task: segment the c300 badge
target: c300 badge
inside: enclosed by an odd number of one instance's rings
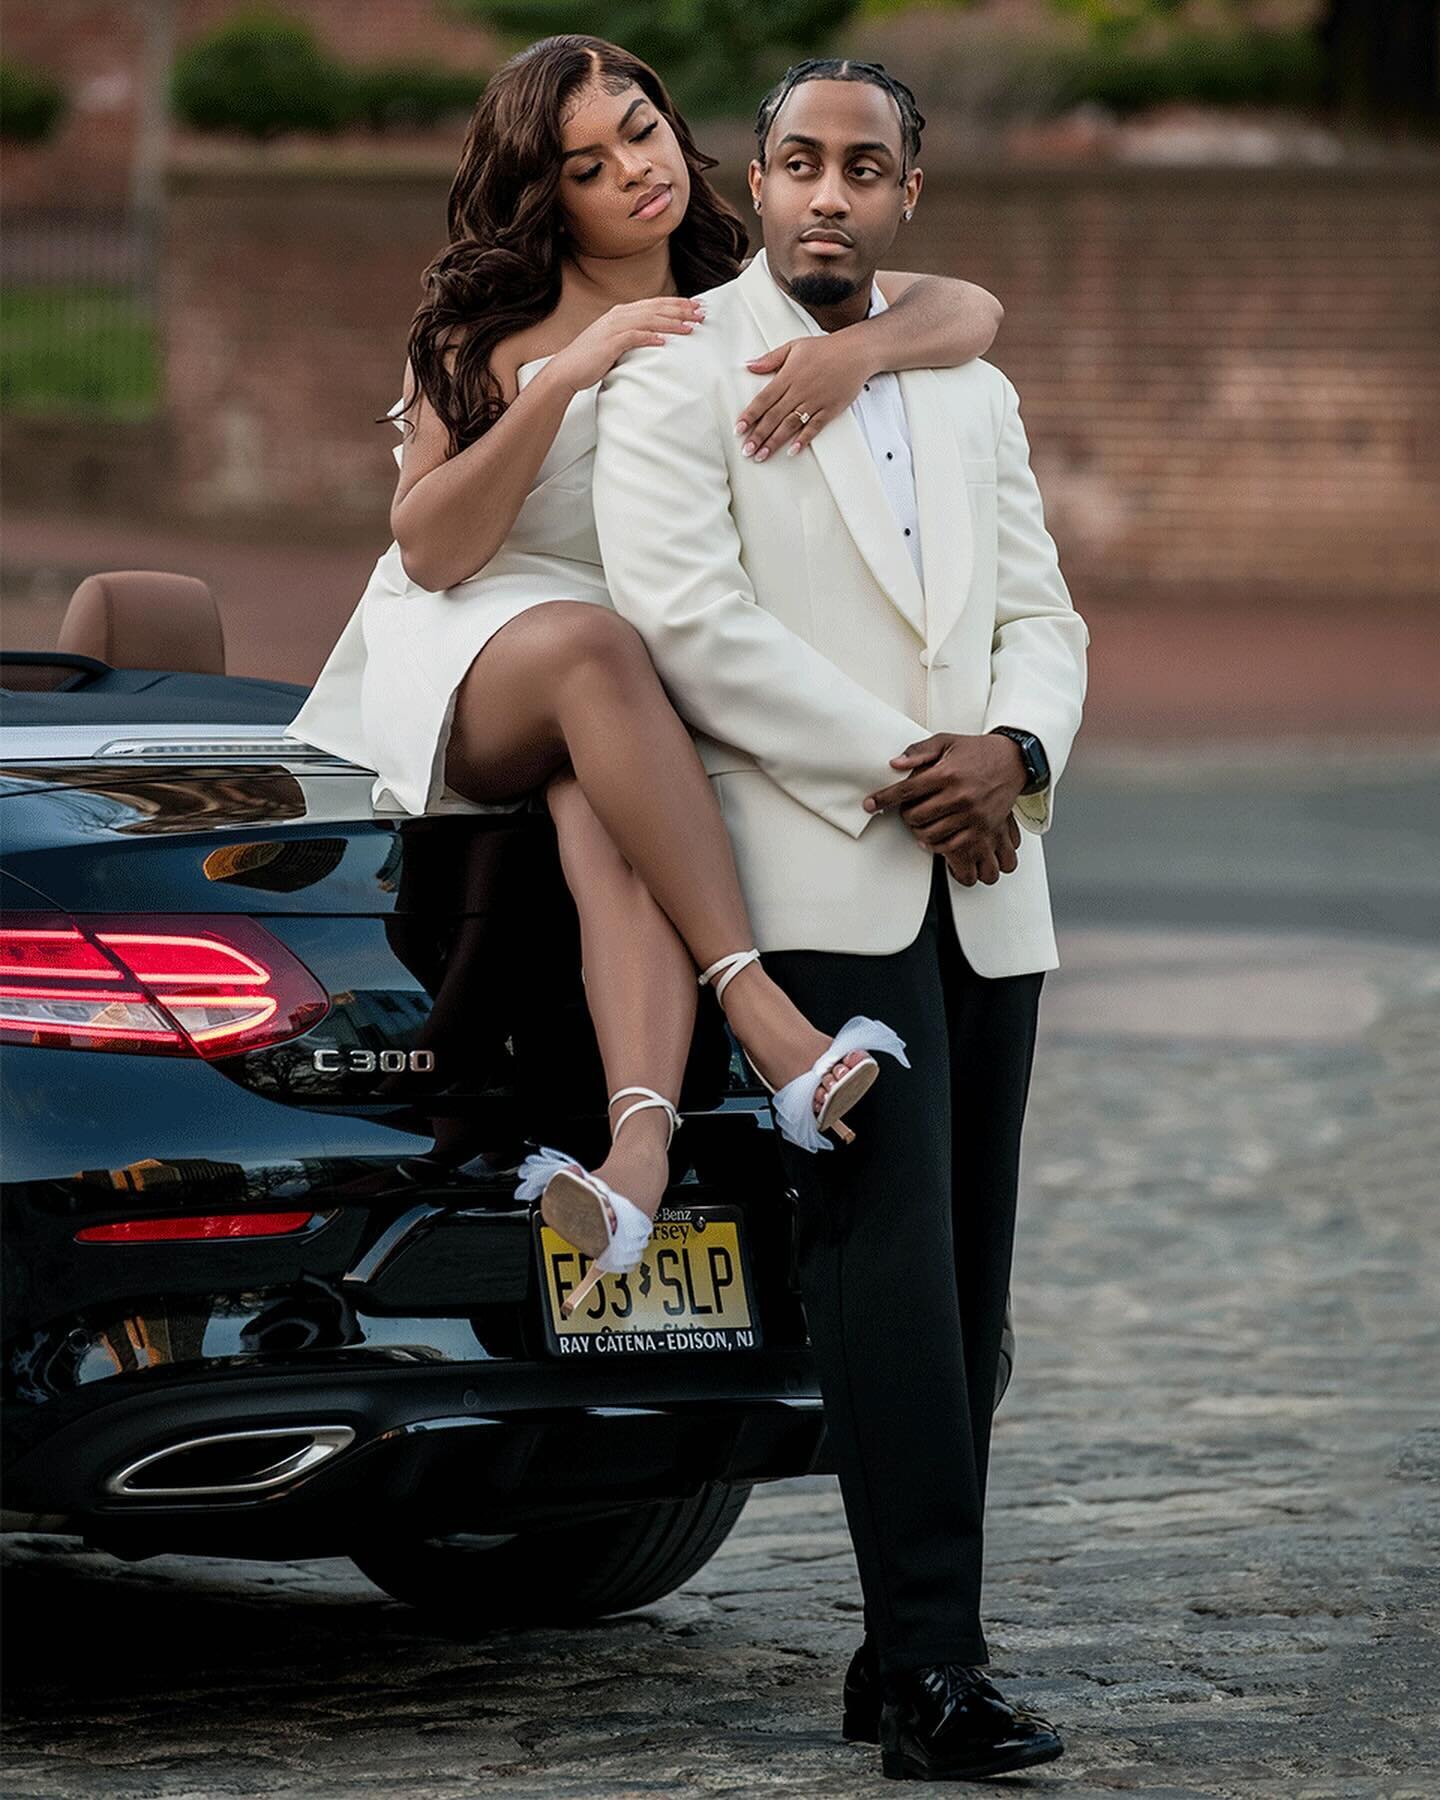
[[[315,1071],[324,1074],[359,1074],[417,1072],[432,1072],[435,1067],[435,1054],[429,1050],[381,1050],[325,1048],[314,1050],[312,1060]]]

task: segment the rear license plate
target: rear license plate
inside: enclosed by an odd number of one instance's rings
[[[604,1276],[569,1319],[562,1315],[561,1304],[590,1268],[590,1260],[535,1215],[535,1231],[544,1297],[543,1314],[551,1350],[558,1355],[576,1357],[746,1351],[760,1347],[760,1332],[752,1312],[742,1216],[737,1208],[709,1207],[662,1207],[640,1267],[626,1274]]]

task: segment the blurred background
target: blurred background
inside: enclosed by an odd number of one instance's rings
[[[474,94],[508,50],[551,29],[590,29],[626,42],[668,77],[739,197],[756,95],[798,55],[827,49],[879,59],[911,81],[927,114],[925,200],[895,255],[986,284],[1008,308],[993,357],[1018,384],[1050,517],[1077,602],[1096,623],[1099,648],[1086,737],[1411,731],[1430,722],[1440,665],[1433,628],[1440,487],[1440,93],[1435,0],[773,0],[287,0],[259,8],[224,0],[2,0],[0,86],[5,172],[3,324],[4,639],[12,648],[49,646],[74,581],[98,567],[173,567],[210,579],[222,606],[234,672],[312,679],[387,539],[394,429],[375,422],[398,395],[406,332],[425,264],[442,243],[445,196]]]

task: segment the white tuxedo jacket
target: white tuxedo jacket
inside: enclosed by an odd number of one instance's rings
[[[1072,605],[1044,519],[1013,384],[988,362],[900,374],[913,451],[925,582],[921,585],[853,412],[826,425],[807,452],[757,463],[743,457],[733,424],[757,389],[745,359],[820,326],[775,284],[762,252],[739,278],[704,295],[708,315],[694,334],[627,354],[601,384],[593,493],[606,577],[614,607],[640,630],[673,703],[691,728],[727,823],[759,948],[893,953],[915,940],[927,905],[934,859],[896,813],[866,814],[864,796],[902,777],[888,759],[934,731],[977,735],[1000,723],[1035,732],[1051,764],[1051,790],[1017,800],[1018,867],[991,886],[947,883],[959,943],[978,974],[1001,976],[1058,967],[1041,842],[1083,710],[1089,630]]]

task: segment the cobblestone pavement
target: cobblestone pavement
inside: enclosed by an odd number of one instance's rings
[[[1166,926],[1064,932],[1061,969],[1048,978],[1024,1155],[1021,1236],[1015,1284],[1020,1363],[996,1426],[986,1611],[997,1680],[1056,1719],[1070,1743],[1063,1761],[1012,1787],[1037,1795],[1262,1796],[1267,1800],[1429,1800],[1440,1791],[1435,1500],[1440,1493],[1440,1242],[1434,1229],[1440,1152],[1440,954],[1414,940]],[[874,1750],[839,1741],[837,1684],[860,1625],[856,1575],[834,1483],[819,1478],[759,1490],[727,1546],[676,1597],[589,1629],[457,1640],[432,1634],[343,1563],[252,1565],[173,1558],[123,1566],[65,1539],[10,1538],[6,1552],[7,1796],[52,1800],[401,1794],[427,1800],[500,1791],[517,1799],[886,1794]]]

